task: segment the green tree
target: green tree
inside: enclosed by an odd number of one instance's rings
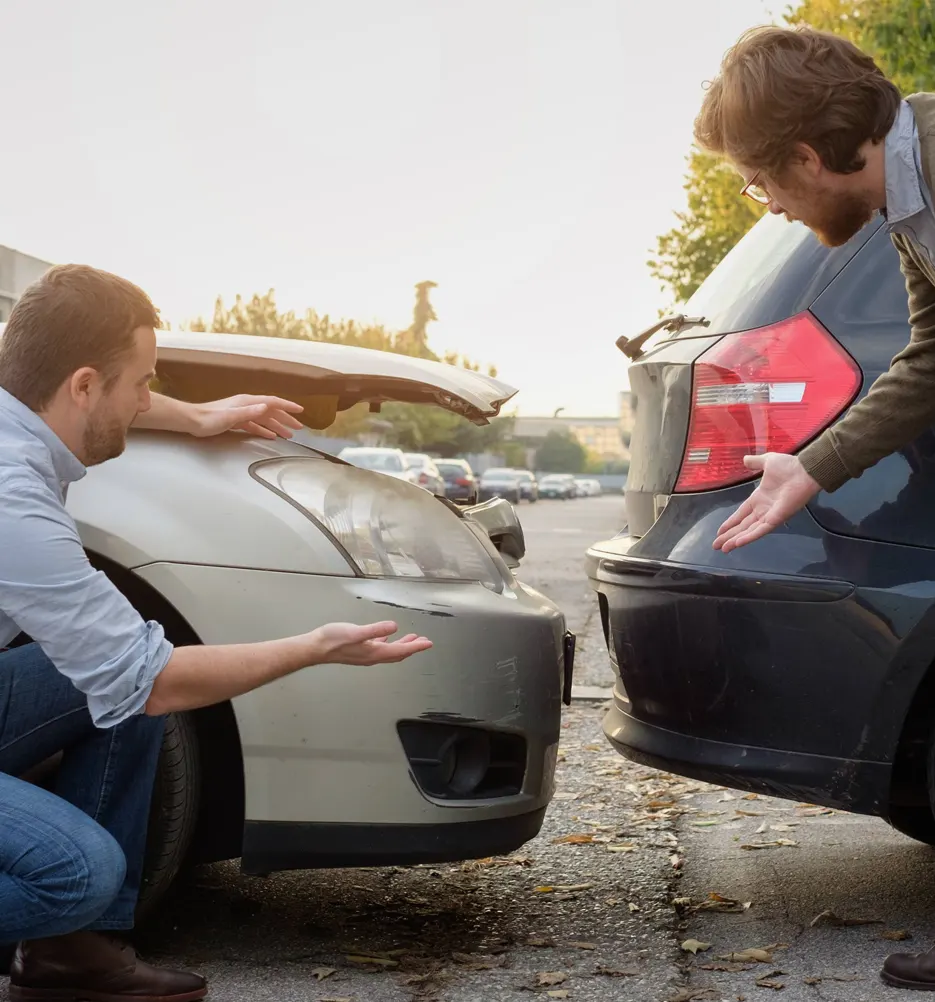
[[[536,453],[536,467],[540,470],[553,473],[581,473],[585,468],[588,457],[586,449],[571,433],[554,430],[549,432]]]
[[[687,193],[687,209],[676,213],[677,225],[657,239],[654,257],[649,262],[650,271],[675,302],[682,303],[693,293],[722,258],[765,211],[750,200],[738,198],[739,184],[736,172],[707,153],[694,149],[690,154],[684,187]],[[935,4],[930,0],[804,0],[786,11],[785,20],[790,25],[806,24],[847,37],[873,56],[904,94],[922,90],[935,90]]]
[[[740,238],[760,217],[766,209],[750,199],[738,197],[742,183],[736,171],[717,157],[694,148],[687,159],[688,167],[684,187],[687,194],[687,209],[676,213],[678,225],[658,238],[655,257],[648,262],[651,273],[670,292],[677,303],[684,303],[696,290],[704,279]]]

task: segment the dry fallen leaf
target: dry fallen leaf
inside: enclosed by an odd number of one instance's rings
[[[615,845],[606,845],[606,851],[613,853],[628,853],[636,851],[636,846],[628,844],[619,844]]]
[[[776,990],[777,991],[783,990],[785,988],[785,984],[768,978],[763,978],[756,981],[755,983],[758,987]]]
[[[751,969],[750,964],[722,962],[720,963],[710,963],[699,965],[699,969],[722,972],[737,973],[747,971]]]
[[[766,949],[751,948],[731,953],[719,957],[720,960],[732,962],[747,963],[751,962],[756,963],[771,964],[773,961],[772,952]]]
[[[591,834],[571,834],[554,839],[551,844],[569,844],[573,845],[584,844],[592,844],[595,840],[595,836]]]
[[[336,973],[336,969],[324,967],[319,967],[311,970],[310,975],[320,982],[324,980]]]
[[[704,952],[711,949],[712,944],[704,943],[694,939],[689,939],[681,943],[681,949],[686,952],[689,952],[696,956],[698,952]]]
[[[745,817],[763,817],[762,812],[754,812],[740,809],[736,809],[735,812],[737,815]]]
[[[350,963],[377,966],[391,968],[399,966],[399,961],[385,957],[376,957],[361,955],[349,955],[344,958]]]
[[[700,1002],[700,1000],[719,1000],[722,996],[715,989],[707,988],[702,989],[686,989],[673,996],[666,1000],[666,1002]]]
[[[898,942],[912,939],[912,935],[909,931],[902,929],[898,930],[893,930],[883,931],[881,934],[881,938],[886,940]]]
[[[853,919],[839,917],[833,910],[827,910],[814,917],[809,926],[814,927],[824,924],[840,927],[848,927],[878,924],[882,924],[882,920],[857,918]]]
[[[694,906],[694,911],[714,911],[728,913],[741,913],[749,910],[752,906],[752,902],[743,902],[733,899],[725,897],[715,892],[711,892],[706,900]]]
[[[679,870],[683,867],[683,861],[681,856],[677,854],[672,854],[670,857],[670,863],[674,869]]]
[[[567,975],[562,972],[543,972],[538,974],[538,986],[551,986],[563,984],[567,979]]]
[[[549,948],[554,947],[554,940],[546,937],[529,937],[526,942],[526,945],[537,948]]]
[[[772,841],[752,843],[745,843],[740,845],[741,850],[762,850],[771,848],[786,847],[798,847],[798,842],[788,839],[777,839]]]
[[[573,948],[581,950],[590,951],[596,950],[597,948],[596,944],[578,941],[571,941],[568,945]]]
[[[642,972],[638,969],[615,969],[602,966],[597,969],[597,974],[609,977],[638,977]]]
[[[567,999],[571,995],[567,989],[559,989],[557,990],[551,990],[546,993],[547,997],[559,999]]]
[[[754,793],[750,793],[743,796],[742,799],[748,801],[754,800],[758,800],[759,796]]]
[[[636,913],[641,911],[640,906],[633,902],[628,902],[628,908],[631,913]]]

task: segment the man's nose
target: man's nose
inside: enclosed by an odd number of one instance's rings
[[[784,214],[786,210],[775,200],[771,199],[768,205],[769,212],[775,215],[780,215]]]

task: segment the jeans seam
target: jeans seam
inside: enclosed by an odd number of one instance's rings
[[[56,717],[46,721],[38,725],[29,731],[18,736],[11,741],[5,744],[0,744],[0,752],[5,752],[11,749],[20,742],[29,738],[38,732],[52,725],[68,718],[76,714],[82,714],[87,712],[86,707],[77,707]]]
[[[117,737],[117,727],[111,729],[110,738],[106,755],[103,773],[101,780],[99,798],[93,817],[96,821],[106,806],[112,783],[112,776],[114,764],[114,748]]]

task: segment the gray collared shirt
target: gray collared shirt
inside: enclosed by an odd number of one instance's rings
[[[8,644],[22,631],[38,643],[57,668],[86,696],[93,722],[106,729],[144,710],[156,676],[166,666],[173,649],[159,623],[145,621],[103,573],[93,569],[86,555],[75,524],[64,505],[67,486],[85,476],[85,467],[37,414],[0,388],[0,648]]]
[[[884,140],[884,162],[886,193],[886,207],[884,211],[887,226],[891,232],[906,235],[935,263],[935,215],[931,193],[925,181],[921,159],[921,150],[915,117],[909,104],[904,99],[901,103],[895,122]]]

